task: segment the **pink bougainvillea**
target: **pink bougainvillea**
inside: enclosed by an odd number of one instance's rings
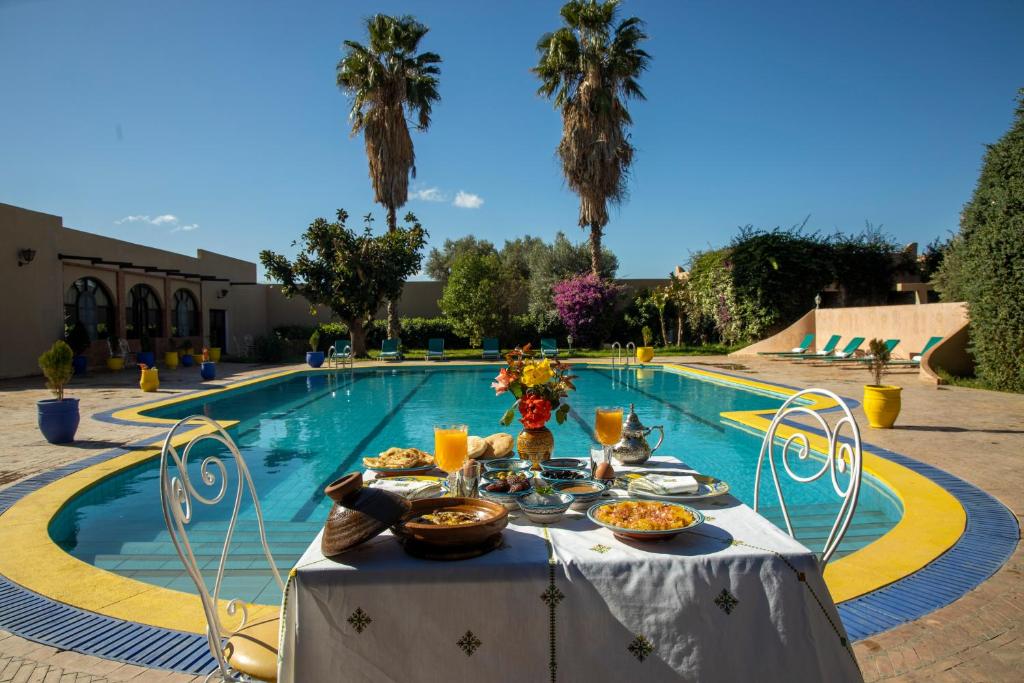
[[[582,342],[590,342],[597,341],[605,323],[609,320],[621,288],[613,282],[603,280],[593,273],[571,277],[553,285],[554,303],[559,317],[569,333]]]

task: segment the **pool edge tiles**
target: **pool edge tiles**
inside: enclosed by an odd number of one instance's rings
[[[64,505],[80,492],[119,471],[158,455],[158,438],[152,438],[123,449],[112,451],[22,481],[0,492],[0,544],[21,548],[16,562],[8,552],[0,560],[0,583],[28,596],[36,596],[42,604],[37,612],[73,609],[80,615],[108,618],[125,623],[149,624],[138,628],[166,629],[166,634],[201,633],[206,627],[194,596],[146,584],[107,572],[81,561],[64,552],[49,538],[48,525]],[[138,414],[146,410],[198,398],[200,394],[213,394],[310,371],[305,368],[294,368],[205,392],[192,392],[168,399],[116,411],[112,414],[129,413],[146,423],[167,423],[162,419]],[[858,609],[849,613],[858,626],[849,630],[862,638],[892,626],[893,614],[874,623],[869,616],[877,611],[869,601],[884,591],[909,590],[898,582],[877,586],[881,589],[850,602]],[[786,397],[796,389],[683,366],[671,364],[664,369],[711,378],[731,386],[749,387]],[[0,608],[0,626],[33,639],[84,652],[94,653],[66,638],[48,639],[48,634],[21,628]],[[907,467],[930,467],[903,456],[870,446],[865,447],[881,460],[890,455],[893,467]],[[133,654],[95,654],[146,666],[162,666],[151,659]],[[942,605],[934,605],[908,617],[905,609],[900,615],[903,620],[917,618]],[[978,584],[1003,564],[999,562],[986,574],[976,579]],[[962,485],[984,497],[988,495],[963,481]],[[892,485],[892,490],[906,502],[905,492]],[[182,442],[196,435],[195,430],[181,436]],[[871,548],[874,543],[848,557],[853,558]],[[68,622],[56,620],[55,632]],[[917,576],[912,574],[902,580],[909,582]],[[959,545],[972,540],[961,536]],[[914,475],[926,480],[927,472]],[[944,559],[941,552],[931,559]],[[952,479],[952,475],[930,468]],[[264,606],[276,612],[278,606]],[[43,566],[46,571],[32,571]],[[958,592],[948,602],[960,597]]]

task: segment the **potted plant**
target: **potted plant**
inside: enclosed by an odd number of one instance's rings
[[[890,351],[883,341],[879,339],[872,339],[869,343],[869,355],[867,361],[868,368],[872,375],[873,384],[864,386],[863,408],[870,426],[874,428],[891,428],[898,416],[901,408],[901,386],[882,385],[882,378],[887,369],[890,358]]]
[[[210,345],[210,340],[207,336],[204,340],[206,344],[207,350],[209,354],[209,361],[216,363],[220,361],[222,348]]]
[[[110,355],[107,360],[107,366],[109,370],[114,371],[122,370],[124,366],[124,358],[120,350],[120,339],[115,335],[108,336],[108,342],[110,351]]]
[[[73,352],[70,346],[62,341],[56,341],[51,348],[39,357],[38,363],[47,380],[47,386],[56,398],[37,401],[38,423],[41,433],[48,442],[58,444],[73,441],[79,422],[79,400],[75,398],[64,398],[64,387],[71,379],[73,372]]]
[[[215,378],[216,375],[215,362],[211,361],[210,350],[205,347],[202,351],[202,362],[200,368],[201,377],[205,380],[211,380]]]
[[[178,352],[178,342],[173,337],[168,339],[168,350],[165,351],[164,356],[164,364],[167,369],[172,370],[177,368],[180,360]]]
[[[72,365],[74,374],[80,375],[86,372],[88,364],[88,359],[85,354],[91,344],[91,340],[85,326],[79,322],[75,322],[66,332],[66,340],[73,353]]]
[[[178,348],[181,364],[185,367],[191,367],[194,365],[193,350],[193,345],[190,339],[186,338],[179,344]]]
[[[148,366],[143,363],[139,363],[140,373],[140,387],[143,392],[156,392],[159,388],[159,377],[157,368]]]
[[[153,345],[152,340],[149,336],[145,328],[141,333],[139,340],[140,350],[137,354],[137,362],[141,365],[145,365],[151,367],[155,367],[155,355],[153,351]]]
[[[644,363],[651,361],[654,356],[654,349],[652,345],[653,337],[653,332],[649,326],[643,326],[641,332],[644,345],[636,348],[636,357],[639,362]]]
[[[311,350],[306,352],[306,361],[309,366],[313,368],[318,368],[322,366],[325,358],[324,352],[319,350],[320,336],[320,330],[316,329],[309,339],[309,345]]]

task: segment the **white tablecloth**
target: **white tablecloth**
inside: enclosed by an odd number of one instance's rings
[[[511,516],[502,547],[477,559],[441,562],[410,558],[388,532],[332,560],[322,557],[318,536],[291,572],[285,596],[279,679],[283,683],[342,681],[678,681],[860,681],[861,675],[813,554],[738,500],[728,496],[695,506],[707,514],[706,524],[664,543],[625,543],[576,512],[549,528],[533,524],[520,513]]]

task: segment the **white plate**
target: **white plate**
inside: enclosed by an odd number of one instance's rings
[[[673,502],[688,502],[704,500],[720,496],[729,492],[730,488],[727,482],[705,475],[690,473],[698,482],[699,486],[698,491],[692,493],[672,494],[660,494],[627,488],[628,495],[640,498]],[[628,480],[642,477],[643,473],[630,472],[623,474],[621,478]],[[659,474],[668,474],[668,472],[653,472]]]

